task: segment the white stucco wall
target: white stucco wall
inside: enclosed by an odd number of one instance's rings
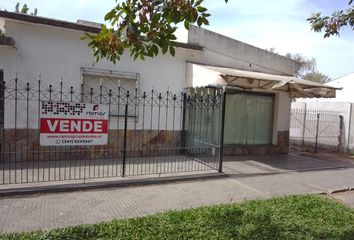
[[[227,38],[223,39],[221,35],[194,32],[190,35],[191,41],[197,42],[201,45],[206,45],[205,50],[201,52],[178,47],[175,58],[169,55],[160,55],[153,59],[132,61],[127,53],[116,65],[105,60],[95,63],[90,50],[87,46],[87,42],[79,40],[83,33],[78,31],[7,20],[5,26],[7,35],[15,40],[15,48],[0,47],[0,69],[4,70],[4,81],[11,81],[17,72],[19,81],[37,84],[38,78],[40,72],[42,81],[57,87],[61,78],[66,86],[79,86],[81,81],[81,68],[84,67],[133,73],[140,75],[140,90],[149,91],[153,88],[158,91],[170,91],[178,94],[187,86],[186,73],[187,62],[197,62],[206,64],[279,74],[293,74],[295,67],[294,62],[289,61],[284,58],[246,44],[241,44],[235,49],[235,42]],[[273,143],[277,142],[277,131],[289,131],[290,98],[286,92],[276,93],[275,103]],[[8,129],[14,127],[14,102],[7,102],[5,109],[6,113],[5,125]],[[29,103],[31,113],[29,121],[30,126],[36,127],[38,121],[37,102]],[[18,108],[17,118],[19,119],[16,124],[18,128],[25,128],[27,123],[24,105]],[[168,128],[171,128],[172,121],[168,118]],[[138,122],[138,127],[143,123]],[[177,121],[175,125],[181,125]],[[224,41],[220,46],[220,41]],[[210,39],[206,38],[211,35]]]
[[[291,100],[288,93],[282,92],[280,92],[275,94],[274,110],[273,137],[273,144],[276,144],[278,139],[277,138],[277,132],[288,131],[289,131],[290,120]]]
[[[354,152],[354,132],[353,125],[354,127],[353,112],[352,114],[353,109],[354,97],[353,93],[354,83],[354,72],[327,83],[325,84],[327,85],[339,88],[342,88],[342,90],[336,90],[336,98],[324,98],[302,99],[298,99],[294,102],[292,107],[297,108],[306,108],[312,110],[318,110],[339,112],[343,117],[344,139],[343,137],[344,142],[343,151]]]
[[[4,19],[0,19],[0,29],[4,34],[5,30],[5,20]]]
[[[134,73],[139,73],[140,77],[140,88],[145,91],[149,91],[153,88],[157,91],[165,91],[169,90],[175,93],[180,93],[186,85],[185,81],[186,63],[187,54],[197,54],[181,48],[177,50],[175,58],[169,55],[159,56],[153,59],[132,61],[126,53],[116,65],[104,60],[100,61],[96,63],[91,55],[91,51],[87,46],[87,42],[79,40],[83,36],[82,32],[25,23],[6,21],[6,33],[16,41],[16,48],[0,48],[0,68],[4,70],[4,77],[5,81],[11,81],[15,76],[15,72],[17,72],[19,81],[26,83],[34,84],[37,88],[38,76],[40,72],[42,81],[49,85],[52,84],[54,88],[58,88],[60,79],[63,78],[64,85],[69,86],[73,86],[77,89],[81,81],[81,67],[93,67],[98,69],[111,70]],[[14,109],[14,103],[8,103],[6,107],[8,111],[7,116],[13,116],[5,120],[5,127],[14,127],[14,113],[10,114]],[[17,119],[23,119],[17,122],[17,128],[25,127],[26,122],[23,115],[27,114],[19,109]],[[29,122],[36,124],[36,119],[34,118]],[[36,107],[34,103],[31,113],[35,111]],[[25,104],[17,104],[21,106]]]
[[[348,151],[348,149],[353,149],[354,147],[353,140],[354,139],[350,140],[350,131],[352,131],[350,126],[351,124],[351,103],[343,102],[329,102],[331,101],[323,102],[301,102],[297,101],[299,102],[293,102],[291,107],[294,109],[299,109],[313,111],[324,111],[338,113],[338,114],[343,116],[343,130],[344,136],[342,140],[343,140],[343,145],[342,150],[344,151]]]
[[[132,61],[126,53],[116,65],[105,60],[95,63],[90,50],[87,46],[87,42],[79,40],[83,36],[82,32],[65,29],[22,23],[6,21],[6,34],[16,40],[16,49],[6,49],[0,48],[1,54],[0,65],[5,71],[5,79],[9,79],[14,77],[14,73],[18,71],[18,78],[29,82],[36,81],[36,75],[40,72],[44,81],[51,83],[56,83],[62,76],[66,85],[74,85],[80,82],[80,67],[93,67],[101,69],[112,70],[135,73],[140,73],[141,89],[151,89],[152,85],[156,90],[165,90],[169,87],[171,91],[180,91],[185,85],[185,71],[186,65],[185,60],[188,54],[185,49],[178,49],[174,58],[169,55],[161,56],[151,59]]]
[[[341,90],[337,90],[336,93],[336,97],[334,98],[324,98],[304,99],[301,98],[296,100],[299,102],[350,102],[354,103],[354,97],[352,89],[354,89],[354,73],[350,73],[352,74],[349,74],[329,82],[324,85],[326,85],[338,88],[342,88]]]
[[[325,84],[327,85],[335,87],[342,88],[342,90],[338,91],[337,90],[336,96],[337,97],[330,100],[332,102],[354,102],[354,97],[353,93],[354,85],[354,73],[352,73],[342,77]]]

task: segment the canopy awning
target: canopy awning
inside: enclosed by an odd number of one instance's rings
[[[323,98],[332,98],[336,96],[336,90],[340,90],[342,88],[338,88],[290,76],[287,76],[256,72],[220,67],[216,67],[191,63],[188,63],[187,72],[187,80],[190,87],[217,87],[230,86],[237,89],[244,90],[262,92],[284,91],[289,92],[290,97],[295,98]]]

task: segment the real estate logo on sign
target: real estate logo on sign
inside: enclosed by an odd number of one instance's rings
[[[108,141],[108,132],[109,124],[108,120],[109,110],[108,105],[102,104],[76,103],[47,101],[41,101],[40,118],[40,145],[45,146],[82,145],[106,145]]]

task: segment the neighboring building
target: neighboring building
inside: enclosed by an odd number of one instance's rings
[[[323,98],[307,99],[301,98],[292,103],[292,110],[304,110],[316,112],[317,111],[321,112],[336,113],[343,117],[342,134],[343,134],[342,141],[342,147],[341,151],[346,152],[354,152],[354,115],[354,110],[353,106],[354,102],[354,96],[353,92],[354,86],[354,72],[336,79],[325,84],[327,86],[335,87],[342,89],[339,91],[337,91],[335,98]]]
[[[347,102],[354,103],[354,96],[353,92],[354,86],[354,71],[353,73],[340,77],[336,79],[325,84],[325,85],[334,87],[341,88],[341,91],[338,91],[335,98],[329,99],[319,99],[319,101],[334,102]]]
[[[96,63],[85,41],[79,40],[85,32],[96,33],[100,31],[98,27],[9,12],[0,11],[0,28],[8,37],[0,37],[0,68],[4,81],[11,82],[15,77],[15,71],[20,82],[36,85],[38,81],[38,74],[41,73],[41,81],[56,88],[62,78],[65,85],[77,87],[82,84],[87,88],[98,88],[101,84],[107,89],[117,89],[118,84],[128,90],[137,87],[144,91],[149,91],[153,88],[158,91],[170,91],[176,93],[194,88],[205,93],[226,87],[225,144],[225,154],[280,153],[288,153],[290,108],[292,97],[334,97],[336,88],[294,78],[298,63],[290,59],[224,36],[192,25],[188,34],[188,43],[177,43],[176,56],[160,55],[153,59],[133,61],[126,53],[116,65],[104,60]],[[18,118],[17,127],[24,128],[29,124],[30,128],[37,128],[37,117],[35,113],[30,120],[21,119],[22,113],[20,109],[16,117]],[[14,128],[13,108],[5,102],[5,129]],[[114,115],[119,118],[119,112]]]

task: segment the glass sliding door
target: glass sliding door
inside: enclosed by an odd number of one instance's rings
[[[270,144],[272,137],[273,115],[273,95],[264,95],[253,93],[238,92],[236,93],[227,93],[226,100],[225,125],[224,144],[244,145]]]

